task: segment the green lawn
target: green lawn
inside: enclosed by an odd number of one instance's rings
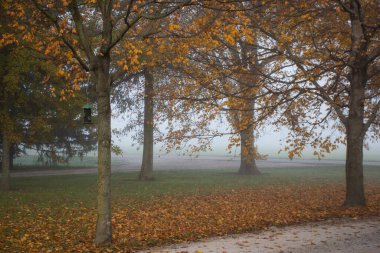
[[[251,176],[241,176],[236,174],[236,170],[198,170],[176,171],[160,171],[155,173],[156,180],[148,182],[140,182],[136,180],[138,172],[116,173],[112,174],[112,198],[115,203],[120,199],[130,198],[138,201],[142,201],[164,195],[179,195],[202,194],[229,189],[254,188],[263,185],[271,185],[276,186],[285,185],[332,183],[344,184],[344,170],[343,166],[331,167],[295,168],[267,168],[260,170],[264,173],[259,177]],[[93,174],[86,175],[51,176],[43,177],[12,178],[12,191],[7,193],[0,193],[0,209],[6,209],[30,204],[44,207],[62,205],[75,207],[79,202],[81,206],[94,207],[96,200],[96,185],[97,175]],[[365,178],[366,182],[380,183],[380,167],[368,165],[365,169]]]
[[[0,251],[9,252],[131,252],[151,246],[177,242],[197,240],[211,236],[245,232],[263,228],[273,225],[285,225],[348,216],[354,217],[379,215],[380,209],[380,166],[369,166],[365,167],[365,180],[367,184],[368,207],[361,209],[345,209],[341,207],[344,199],[344,167],[289,168],[265,168],[261,176],[238,176],[235,170],[208,170],[160,171],[155,173],[156,180],[148,182],[137,182],[137,172],[112,174],[113,227],[114,244],[98,249],[93,243],[96,215],[96,174],[38,177],[12,178],[12,191],[0,193]]]
[[[82,159],[78,157],[74,157],[70,160],[68,164],[64,164],[59,166],[60,167],[92,167],[96,166],[97,162],[97,158],[93,156],[84,156]],[[21,156],[14,159],[14,165],[17,170],[17,167],[32,167],[36,166],[43,167],[44,165],[43,163],[39,162],[38,161],[38,157],[33,155],[24,155],[26,156]]]
[[[17,171],[45,170],[50,169],[75,169],[82,168],[97,167],[97,157],[93,156],[84,156],[83,158],[75,157],[71,158],[67,164],[59,164],[55,166],[49,165],[38,161],[38,157],[33,155],[24,155],[26,156],[21,156],[14,159],[13,164],[14,162],[14,170]],[[125,163],[125,159],[122,157],[112,157],[112,165],[119,165]]]

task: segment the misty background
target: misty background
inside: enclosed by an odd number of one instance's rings
[[[284,148],[284,141],[287,135],[287,129],[283,129],[277,132],[273,126],[268,125],[265,129],[260,129],[256,143],[259,152],[264,155],[268,155],[268,159],[288,159],[288,155],[286,151],[279,151]],[[202,156],[208,155],[215,156],[227,156],[232,157],[236,156],[238,158],[240,155],[240,148],[233,149],[231,153],[227,150],[228,140],[229,136],[227,135],[221,137],[215,137],[212,146],[213,150],[196,154],[193,154],[193,157],[197,155]],[[142,146],[130,137],[134,134],[132,131],[125,136],[117,136],[113,135],[114,144],[119,146],[123,151],[123,157],[128,157],[129,154],[135,156],[142,155]],[[364,148],[364,160],[369,161],[380,161],[380,142],[375,143],[367,142],[368,148]],[[345,158],[346,147],[344,145],[340,145],[338,149],[333,151],[325,156],[322,160],[332,159],[333,160],[344,160]],[[303,153],[302,158],[294,157],[294,159],[318,159],[314,154],[313,156],[314,150],[308,146]],[[112,128],[123,128],[125,124],[121,117],[112,119]],[[160,143],[159,143],[154,146],[155,155],[162,155],[167,154]],[[179,151],[174,151],[169,154],[176,155],[182,155],[183,152]],[[335,135],[340,134],[338,131]],[[328,132],[327,135],[332,133]]]

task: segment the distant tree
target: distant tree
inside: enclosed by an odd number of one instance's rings
[[[273,64],[278,58],[276,52],[272,52],[273,43],[267,41],[267,36],[256,29],[255,25],[260,22],[262,11],[265,7],[261,3],[245,5],[236,2],[231,4],[216,6],[212,10],[204,11],[203,22],[210,25],[203,25],[198,37],[193,39],[189,44],[188,63],[178,67],[183,79],[176,77],[184,85],[176,90],[172,103],[174,111],[180,108],[182,113],[172,113],[179,117],[178,122],[173,124],[166,139],[169,147],[179,149],[182,143],[188,144],[191,139],[199,139],[199,149],[193,145],[187,145],[191,150],[196,151],[208,146],[216,136],[231,135],[229,148],[240,147],[241,162],[239,173],[244,174],[260,174],[255,162],[256,158],[262,158],[255,147],[255,137],[261,126],[271,118],[276,110],[278,104],[284,99],[286,92],[273,92],[267,88],[279,79],[274,78],[274,74],[282,69],[273,68]],[[217,125],[217,120],[225,124],[221,127],[212,127],[210,123]]]
[[[143,155],[141,168],[139,176],[140,180],[153,180],[153,156],[154,134],[154,74],[151,68],[147,67],[143,70],[144,80],[144,132]]]
[[[186,25],[184,16],[188,17],[190,11],[175,12],[170,18],[172,23],[168,26],[166,20],[149,20],[136,26],[143,26],[142,32],[135,37],[142,38],[134,43],[136,49],[140,52],[139,57],[140,66],[135,66],[135,73],[128,76],[115,86],[113,101],[117,103],[119,112],[136,115],[132,121],[130,117],[121,133],[126,133],[133,129],[136,134],[132,137],[137,143],[142,145],[143,153],[141,169],[139,175],[140,180],[153,180],[153,146],[161,134],[156,122],[163,123],[168,116],[164,103],[173,96],[175,96],[173,86],[180,85],[172,80],[171,76],[174,74],[177,67],[187,60],[189,44],[191,40],[188,39],[190,32],[185,36],[182,34],[178,34],[178,31],[185,32],[190,28],[189,21]]]

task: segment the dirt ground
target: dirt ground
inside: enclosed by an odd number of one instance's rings
[[[271,227],[266,230],[250,233],[211,238],[204,241],[180,244],[159,248],[155,248],[139,253],[169,253],[173,252],[190,253],[235,253],[239,252],[270,253],[380,253],[380,217],[373,217],[362,220],[349,219],[347,218],[282,227]]]

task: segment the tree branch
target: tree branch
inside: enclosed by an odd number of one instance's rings
[[[364,124],[364,133],[367,132],[367,131],[371,125],[376,119],[379,115],[378,115],[380,107],[380,102],[379,100],[372,112],[369,118],[368,117],[368,121]]]
[[[89,60],[90,64],[92,63],[94,58],[95,58],[95,55],[91,47],[89,40],[89,38],[85,30],[83,25],[83,21],[79,10],[78,5],[76,0],[73,0],[70,5],[71,9],[71,11],[75,25],[77,31],[79,36],[79,40]]]
[[[71,50],[73,54],[75,59],[77,59],[82,68],[88,71],[90,70],[89,66],[86,64],[85,60],[81,57],[79,53],[75,48],[74,46],[66,36],[64,33],[60,33],[60,28],[58,22],[58,18],[47,10],[46,10],[41,6],[34,0],[32,0],[32,2],[38,10],[50,20],[53,24],[57,31],[60,35],[60,37],[67,47]]]
[[[343,9],[345,11],[351,15],[355,15],[355,12],[347,6],[340,0],[337,1],[337,2]]]

